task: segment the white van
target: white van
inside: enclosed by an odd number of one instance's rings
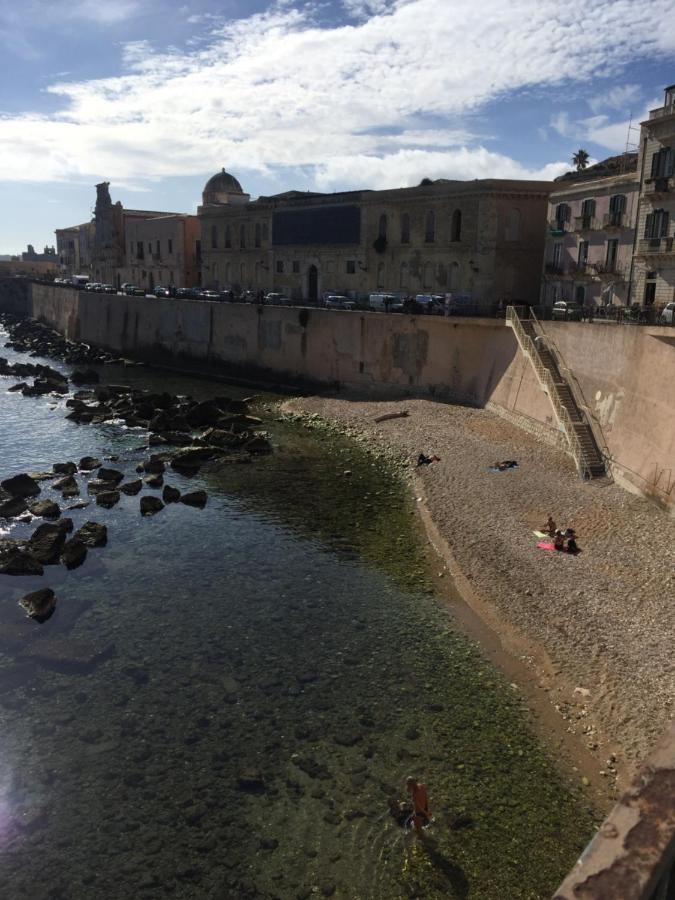
[[[369,308],[372,310],[383,311],[390,310],[398,303],[398,299],[395,295],[383,293],[377,294],[369,294]]]

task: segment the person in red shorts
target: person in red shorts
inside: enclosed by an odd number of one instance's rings
[[[420,835],[423,827],[431,823],[431,814],[429,810],[428,795],[426,784],[418,782],[416,778],[409,776],[406,780],[406,787],[412,801],[413,807],[413,812],[409,820],[415,828],[415,832]]]

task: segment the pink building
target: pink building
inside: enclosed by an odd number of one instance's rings
[[[585,306],[625,305],[628,301],[639,194],[639,180],[636,170],[622,174],[583,179],[563,183],[550,195],[541,301],[542,305],[551,306],[558,300],[574,301]],[[633,169],[634,159],[629,159],[629,165]]]

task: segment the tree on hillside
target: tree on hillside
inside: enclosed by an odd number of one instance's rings
[[[589,154],[583,149],[579,149],[572,157],[573,164],[575,165],[577,171],[581,171],[587,168],[589,160]]]
[[[433,182],[430,178],[426,177],[421,180],[420,185],[421,186],[426,186],[431,185],[434,183]]]

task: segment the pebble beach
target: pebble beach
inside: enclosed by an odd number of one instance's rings
[[[607,478],[583,483],[568,456],[491,412],[419,399],[377,402],[328,397],[309,397],[285,403],[286,412],[318,416],[363,437],[375,450],[402,458],[416,500],[424,508],[443,547],[438,548],[456,566],[456,584],[463,598],[498,636],[505,650],[527,662],[534,683],[566,725],[596,758],[600,775],[621,789],[672,719],[675,690],[675,614],[675,521],[645,499],[632,495]],[[576,556],[539,549],[534,531],[542,528],[550,513],[560,526],[575,528],[582,553]],[[493,474],[488,468],[501,459],[517,459],[519,468]],[[419,453],[440,456],[439,462],[417,467]],[[382,415],[405,412],[409,415],[376,423]]]

